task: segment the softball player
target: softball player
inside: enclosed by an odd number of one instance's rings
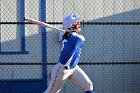
[[[59,93],[59,92],[64,85],[65,83],[68,79],[79,85],[84,88],[85,93],[94,93],[93,90],[93,85],[91,81],[84,71],[78,66],[79,58],[80,58],[81,48],[84,44],[85,42],[85,38],[77,33],[81,30],[80,26],[80,22],[78,21],[78,17],[77,17],[73,15],[68,15],[68,16],[64,18],[63,23],[63,27],[66,31],[62,38],[62,48],[59,60],[59,62],[53,67],[51,75],[51,79],[47,89],[44,93]]]

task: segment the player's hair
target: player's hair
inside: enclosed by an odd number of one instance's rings
[[[64,39],[66,39],[74,32],[76,31],[66,31],[64,34]],[[70,30],[70,29],[69,28],[69,30]]]
[[[64,39],[66,39],[70,36],[72,32],[70,32],[66,31],[64,34]]]
[[[70,31],[66,31],[64,35],[64,39],[66,39],[73,33],[71,32],[75,32],[74,29],[77,29],[76,25],[74,25],[70,28],[66,28],[69,30],[72,30]]]

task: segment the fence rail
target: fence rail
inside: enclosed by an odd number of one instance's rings
[[[140,25],[140,22],[81,22],[82,25]],[[0,22],[0,24],[32,24],[34,23],[24,22]],[[62,24],[62,22],[44,22],[50,24],[58,25]]]

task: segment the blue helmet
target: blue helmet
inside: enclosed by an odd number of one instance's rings
[[[75,23],[78,19],[78,17],[74,15],[70,15],[66,16],[63,20],[63,29],[66,30],[69,28],[71,28],[73,23]]]

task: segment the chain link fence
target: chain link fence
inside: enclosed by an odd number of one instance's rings
[[[57,27],[62,28],[62,21],[65,16],[72,13],[79,16],[82,26],[82,31],[80,32],[86,39],[85,45],[82,50],[81,57],[79,65],[87,74],[93,82],[94,86],[95,93],[140,93],[140,55],[140,20],[140,0],[46,0],[46,22],[51,24]],[[30,79],[42,79],[42,36],[40,27],[36,25],[32,24],[25,23],[25,32],[23,33],[21,29],[24,23],[20,18],[25,18],[20,15],[21,11],[19,8],[21,8],[20,4],[18,0],[0,0],[0,41],[1,39],[0,46],[0,80],[19,79],[23,80]],[[47,68],[47,79],[49,84],[51,69],[58,61],[61,49],[61,44],[60,39],[62,34],[60,31],[48,28],[46,29],[47,37],[46,42],[47,60],[46,64]],[[25,17],[40,20],[40,0],[25,0],[24,12]],[[62,89],[61,93],[81,93],[85,90],[69,81],[68,81]],[[22,37],[23,35],[24,33],[25,37]],[[25,40],[27,42],[22,42]]]

